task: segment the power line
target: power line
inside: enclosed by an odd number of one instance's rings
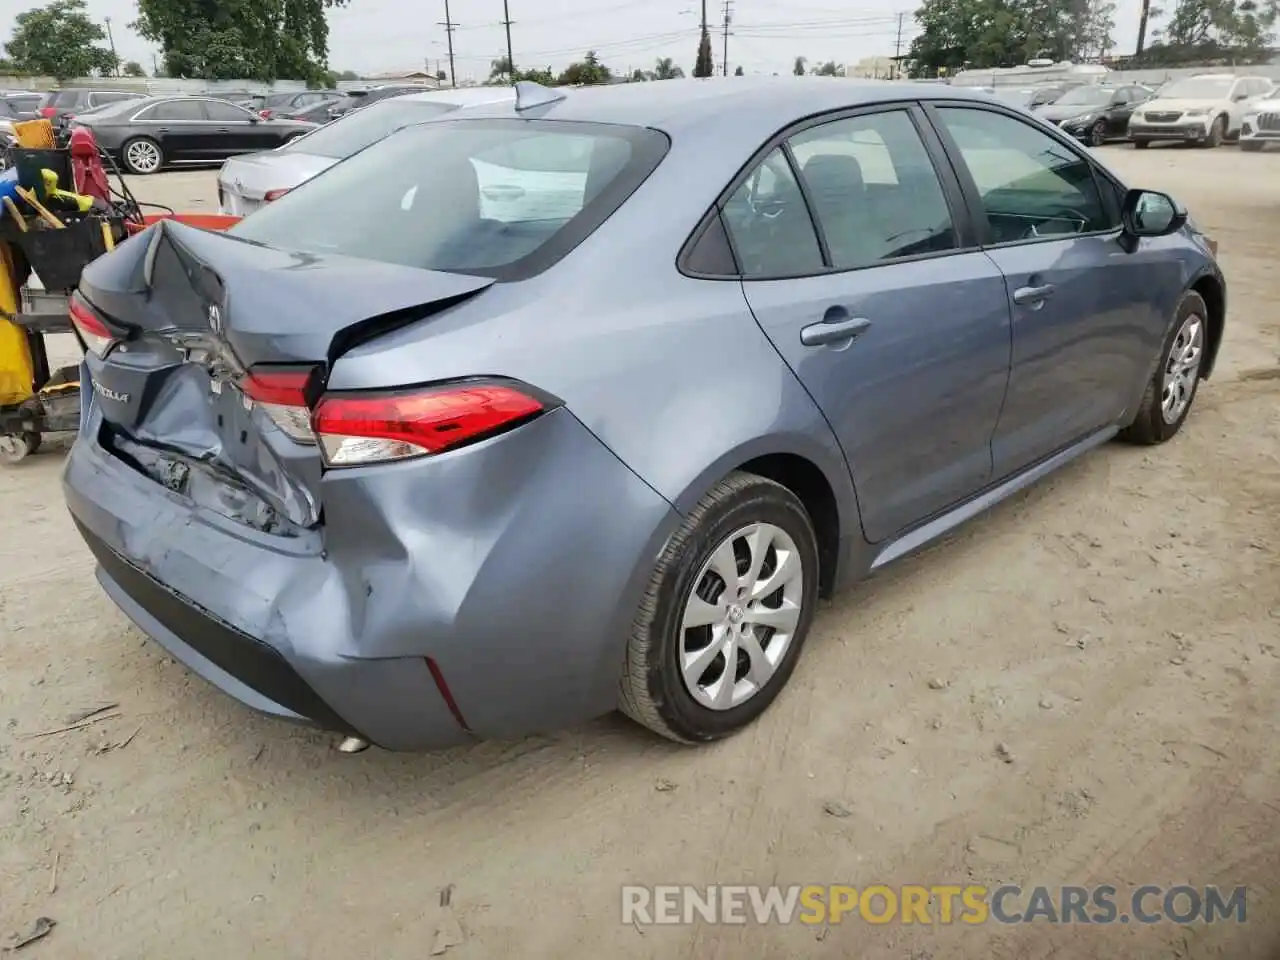
[[[450,66],[450,74],[451,86],[456,88],[457,84],[453,43],[453,33],[456,28],[451,19],[449,5],[449,0],[444,0],[444,4],[445,20],[439,24],[444,27],[447,35],[448,55]]]

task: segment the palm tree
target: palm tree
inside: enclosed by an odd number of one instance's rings
[[[793,70],[793,74],[797,76],[801,76],[805,75],[807,62],[806,58],[802,56],[799,56],[795,58]]]
[[[684,77],[684,72],[679,66],[675,65],[672,58],[659,58],[656,62],[655,67],[651,74],[654,80],[660,80],[680,78]]]

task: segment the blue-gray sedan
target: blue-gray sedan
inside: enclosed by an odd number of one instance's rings
[[[559,727],[617,709],[673,740],[710,741],[751,723],[784,688],[801,654],[818,598],[915,549],[1112,437],[1156,445],[1178,433],[1224,334],[1225,286],[1211,247],[1173,197],[1128,187],[1072,140],[1014,108],[949,87],[835,80],[730,78],[553,91],[522,84],[517,98],[404,129],[345,160],[220,235],[162,223],[87,268],[71,312],[85,347],[83,421],[65,470],[65,496],[107,593],[143,630],[196,672],[251,707],[396,749],[419,749]]]

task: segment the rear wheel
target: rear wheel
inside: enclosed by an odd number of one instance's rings
[[[124,143],[121,153],[124,167],[131,173],[138,175],[148,175],[158,172],[163,165],[164,159],[163,151],[155,141],[145,137],[136,137]]]
[[[1093,147],[1100,147],[1106,144],[1106,121],[1100,119],[1092,127],[1089,134],[1089,145]]]
[[[808,632],[816,603],[819,571],[816,538],[809,515],[797,497],[782,485],[752,474],[734,473],[705,496],[670,539],[658,562],[635,621],[620,684],[620,708],[633,719],[666,737],[682,742],[706,742],[731,734],[756,719],[769,705],[791,676]]]
[[[1187,292],[1180,301],[1172,329],[1162,349],[1160,362],[1144,393],[1137,416],[1131,425],[1121,431],[1120,438],[1130,442],[1148,445],[1163,443],[1176,434],[1188,416],[1196,394],[1207,341],[1208,327],[1208,313],[1204,300],[1196,292]]]

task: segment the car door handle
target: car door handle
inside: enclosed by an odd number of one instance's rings
[[[1021,305],[1032,305],[1041,303],[1054,294],[1056,288],[1052,283],[1038,286],[1029,286],[1016,289],[1012,296],[1014,303]]]
[[[871,324],[869,320],[862,318],[851,318],[842,310],[836,317],[806,326],[800,332],[801,343],[806,346],[820,346],[843,341],[851,341],[861,335]]]

